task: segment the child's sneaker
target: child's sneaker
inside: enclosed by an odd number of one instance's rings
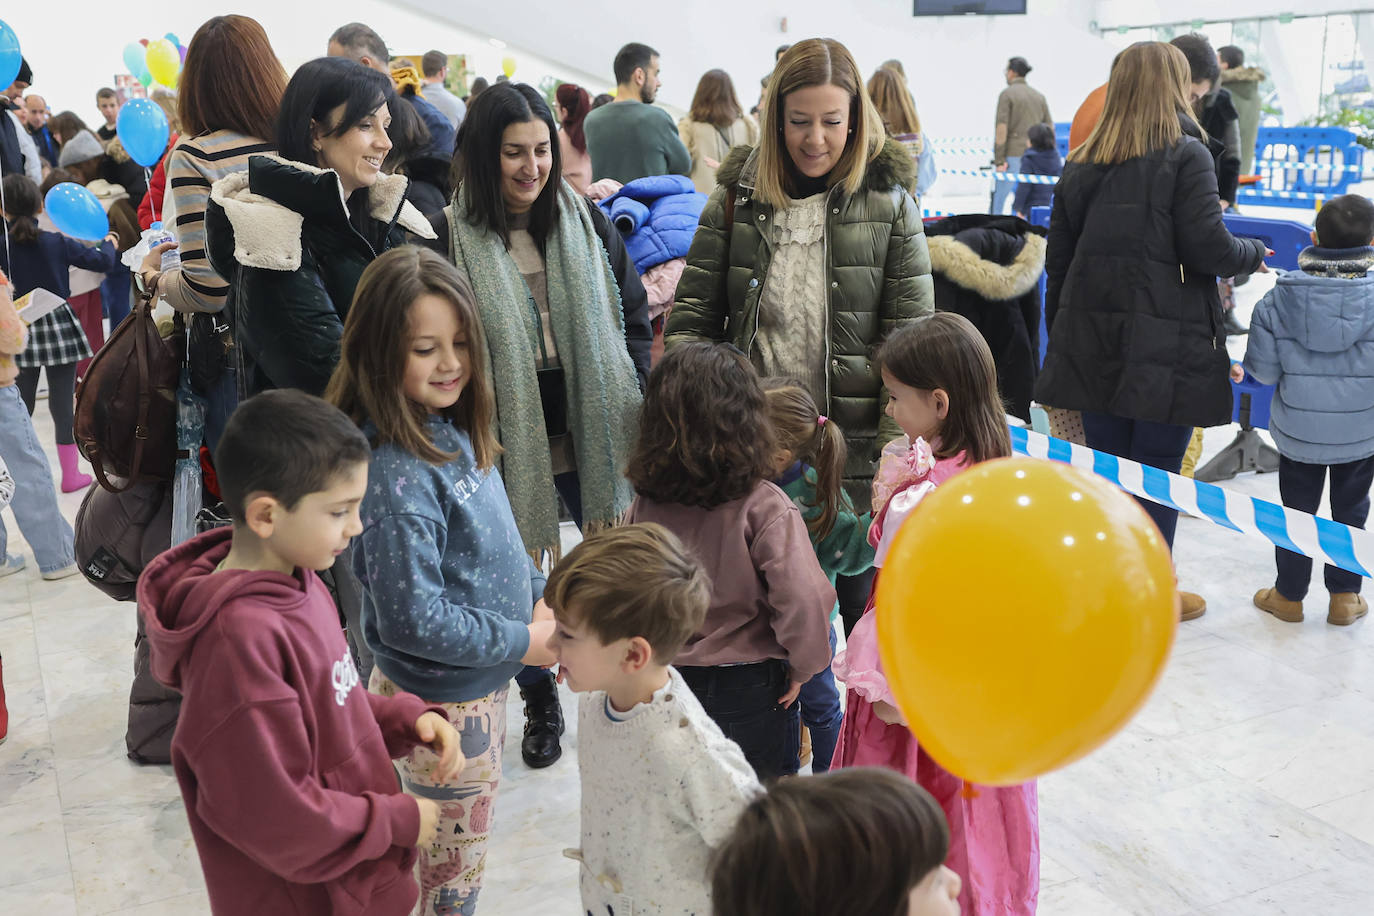
[[[1327,620],[1329,624],[1340,626],[1348,626],[1368,613],[1368,605],[1365,599],[1358,593],[1333,593],[1330,597],[1329,610]]]
[[[5,562],[0,567],[0,579],[21,571],[26,568],[26,559],[21,555],[9,555],[5,558]]]
[[[74,562],[68,565],[52,571],[42,573],[41,576],[44,580],[60,580],[75,575],[81,570]]]
[[[1259,591],[1254,595],[1253,602],[1256,607],[1270,614],[1281,621],[1293,623],[1301,623],[1304,619],[1302,603],[1284,598],[1273,586]],[[1333,614],[1335,606],[1335,596],[1333,596],[1332,604]]]

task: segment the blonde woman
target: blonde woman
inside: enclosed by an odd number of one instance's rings
[[[758,126],[753,118],[744,113],[736,94],[731,78],[724,70],[714,69],[703,74],[696,89],[688,116],[679,121],[679,134],[691,157],[692,165],[691,178],[698,191],[709,195],[716,187],[716,172],[732,148],[741,144],[752,146],[758,142]]]
[[[1047,353],[1034,393],[1039,402],[1082,411],[1083,431],[1090,447],[1175,473],[1179,471],[1193,428],[1230,423],[1232,402],[1223,318],[1215,278],[1262,270],[1266,247],[1258,240],[1233,238],[1222,221],[1214,162],[1191,115],[1188,63],[1179,49],[1160,42],[1139,42],[1122,53],[1112,72],[1101,120],[1083,144],[1071,152],[1054,197],[1046,265],[1048,280],[1045,308],[1050,334]],[[1142,499],[1142,504],[1172,547],[1178,512]],[[1207,606],[1199,595],[1180,592],[1183,620],[1202,616]]]
[[[924,197],[937,178],[934,153],[922,129],[912,96],[904,74],[890,61],[872,75],[866,88],[884,124],[889,136],[903,145],[917,165],[917,178],[914,193],[918,200]]]
[[[736,147],[723,162],[690,249],[664,339],[668,347],[687,340],[730,341],[743,350],[762,375],[798,378],[824,413],[845,431],[849,457],[845,471],[845,487],[856,505],[867,506],[875,461],[882,446],[901,432],[884,413],[886,394],[869,354],[892,329],[934,309],[931,269],[918,205],[907,190],[914,186],[915,165],[904,147],[887,137],[848,49],[832,39],[810,39],[791,46],[779,60],[765,94],[757,147]],[[863,613],[870,576],[836,582],[847,627]]]

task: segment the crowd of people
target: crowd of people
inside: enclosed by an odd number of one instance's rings
[[[1195,428],[1229,422],[1231,397],[1218,278],[1264,271],[1265,246],[1227,232],[1235,108],[1194,38],[1128,47],[1073,122],[1086,131],[1063,163],[1044,96],[1026,84],[1029,63],[1012,57],[994,120],[996,170],[1063,176],[1056,187],[998,181],[992,210],[926,233],[919,200],[935,180],[934,156],[900,61],[886,61],[867,77],[842,43],[814,38],[779,48],[757,107],[746,111],[724,69],[705,72],[679,124],[655,104],[663,63],[652,46],[630,42],[615,56],[613,101],[565,83],[553,97],[509,79],[448,92],[446,54],[395,61],[377,31],[353,22],[320,39],[327,54],[287,74],[258,22],[233,14],[204,22],[188,45],[166,154],[146,182],[119,147],[116,95],[100,90],[98,132],[69,111],[50,119],[26,68],[10,91],[25,120],[0,114],[7,244],[0,296],[0,454],[14,479],[13,510],[45,579],[77,573],[74,542],[30,419],[39,370],[46,368],[64,492],[86,487],[72,435],[72,389],[109,322],[160,300],[177,313],[193,390],[206,402],[204,499],[230,522],[168,548],[142,569],[136,597],[154,679],[182,697],[168,748],[215,912],[476,913],[501,784],[509,681],[526,706],[521,759],[535,769],[558,761],[564,725],[558,682],[578,693],[581,907],[589,913],[1031,914],[1040,889],[1037,786],[973,787],[943,768],[908,730],[879,660],[873,586],[896,534],[932,490],[974,465],[1011,455],[1006,415],[1035,399],[1074,415],[1091,447],[1178,472]],[[1315,507],[1328,464],[1347,524],[1366,520],[1374,433],[1341,448],[1309,393],[1274,413],[1286,496]],[[989,258],[1020,285],[983,298],[1032,300],[1015,339],[1032,346],[1042,260],[1050,336],[1043,371],[1012,363],[1007,337],[965,306],[952,258]],[[1365,285],[1374,208],[1353,200],[1323,209],[1311,262],[1333,302]],[[1300,284],[1260,307],[1246,371],[1274,381],[1332,345],[1280,332],[1308,288]],[[110,235],[85,246],[44,223],[40,184],[85,183],[109,209]],[[1283,619],[1298,619],[1311,568],[1280,554],[1278,586],[1255,603]],[[1358,579],[1327,573],[1336,624],[1364,613]],[[155,220],[176,233],[121,275],[116,261]],[[29,324],[12,303],[41,288],[63,303]],[[1048,238],[1019,218],[1053,200]],[[1143,503],[1170,544],[1177,513]],[[23,570],[0,531],[1,576]],[[584,538],[564,555],[559,523],[569,519]],[[1206,607],[1183,593],[1185,619]]]

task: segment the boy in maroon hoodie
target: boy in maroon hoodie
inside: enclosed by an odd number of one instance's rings
[[[150,640],[153,672],[160,681],[182,692],[184,701],[170,752],[207,883],[212,910],[215,914],[406,914],[416,903],[415,846],[433,841],[439,811],[435,801],[401,794],[390,760],[425,742],[439,754],[438,776],[453,779],[464,767],[457,734],[440,710],[407,693],[384,699],[362,688],[329,592],[318,576],[362,529],[358,511],[366,486],[370,446],[356,426],[338,409],[299,391],[281,390],[262,393],[237,407],[214,455],[222,494],[233,519],[233,528],[209,532],[160,555],[139,578],[138,603]]]

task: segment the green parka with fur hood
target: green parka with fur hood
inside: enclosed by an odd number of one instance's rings
[[[887,397],[872,357],[877,345],[897,326],[935,310],[930,261],[919,207],[908,192],[915,184],[915,164],[902,145],[889,139],[867,168],[862,192],[849,197],[839,185],[830,190],[826,205],[825,249],[828,377],[822,411],[842,426],[849,449],[845,486],[860,508],[869,505],[868,490],[881,447],[902,432],[884,413]],[[772,255],[773,207],[754,199],[758,157],[750,146],[735,147],[717,172],[717,186],[701,215],[666,330],[666,346],[690,340],[729,341],[748,354],[758,322],[758,310]],[[727,194],[735,196],[732,225],[726,226]]]

